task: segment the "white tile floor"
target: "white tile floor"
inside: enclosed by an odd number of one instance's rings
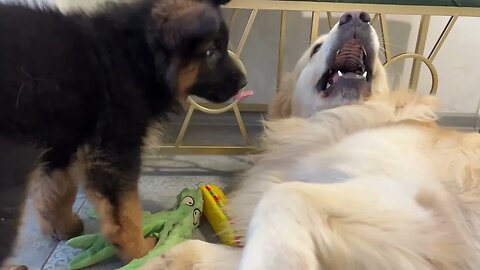
[[[222,187],[226,186],[233,180],[235,172],[241,171],[250,166],[248,158],[243,156],[168,156],[150,155],[145,158],[143,175],[140,181],[140,189],[145,209],[151,211],[157,211],[169,209],[175,203],[177,194],[185,187],[192,187],[196,184],[206,182],[216,184]],[[43,237],[40,232],[30,205],[28,205],[18,247],[11,263],[27,265],[32,270],[42,269],[55,270],[66,270],[68,262],[79,251],[69,247],[63,242],[56,241]],[[85,225],[85,233],[93,233],[98,231],[98,222],[87,217],[86,212],[91,206],[80,192],[73,208],[83,218]],[[207,222],[203,221],[201,226],[194,236],[196,238],[216,241],[214,233]],[[88,269],[114,269],[122,264],[115,259],[105,263]]]

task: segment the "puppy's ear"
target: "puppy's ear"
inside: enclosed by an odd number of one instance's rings
[[[212,4],[217,6],[224,5],[230,2],[232,0],[203,0],[209,2]]]
[[[195,42],[199,42],[210,37],[219,31],[222,18],[219,10],[209,5],[202,3],[186,6],[174,13],[165,20],[160,27],[161,38],[166,46],[170,48],[175,48],[181,45],[187,46]]]

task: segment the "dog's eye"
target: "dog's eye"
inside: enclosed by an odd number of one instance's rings
[[[312,55],[315,55],[320,49],[322,45],[321,43],[317,44],[313,47],[310,57],[310,58],[314,56]]]
[[[215,53],[215,49],[208,49],[205,53],[206,58],[207,57],[210,57],[214,55]]]

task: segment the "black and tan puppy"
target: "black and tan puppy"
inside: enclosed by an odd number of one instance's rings
[[[65,15],[55,10],[12,5],[0,4],[0,145],[2,153],[0,157],[0,264],[8,257],[13,246],[26,194],[26,189],[29,183],[43,231],[59,239],[66,239],[82,232],[82,222],[72,210],[78,183],[84,184],[88,195],[102,218],[102,232],[118,249],[121,256],[126,260],[142,256],[152,247],[154,241],[144,240],[142,233],[142,214],[137,185],[140,171],[143,140],[150,125],[158,120],[178,101],[182,101],[189,95],[196,95],[217,102],[226,101],[247,84],[245,77],[229,57],[227,52],[228,30],[218,7],[229,0],[143,0],[131,4],[123,4],[90,15],[78,13]]]

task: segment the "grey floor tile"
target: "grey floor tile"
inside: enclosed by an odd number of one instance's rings
[[[11,264],[20,264],[27,265],[31,270],[41,269],[44,264],[50,256],[57,246],[59,242],[43,235],[40,231],[35,215],[32,201],[28,201],[26,207],[23,224],[21,228],[16,250],[14,252],[14,256],[11,260]],[[75,202],[73,207],[74,211],[78,211],[84,202],[85,200],[83,197],[79,196]]]

